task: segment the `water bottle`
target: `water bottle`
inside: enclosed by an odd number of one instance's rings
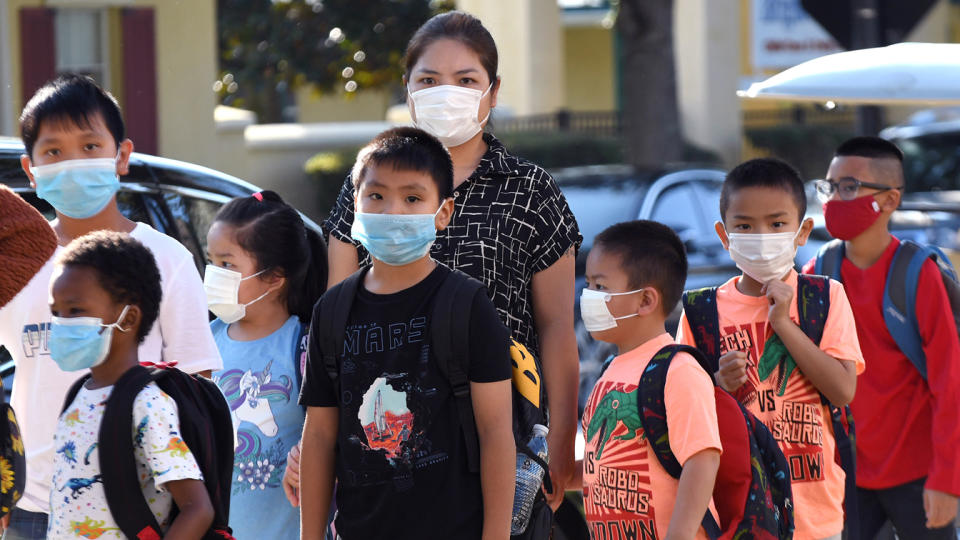
[[[533,505],[537,493],[540,489],[545,471],[538,463],[522,452],[517,452],[516,471],[516,486],[511,524],[511,535],[522,534],[526,529],[530,519]],[[535,424],[532,434],[526,446],[546,463],[548,456],[546,437],[548,430],[546,426]]]

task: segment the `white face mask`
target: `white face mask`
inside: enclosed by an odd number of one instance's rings
[[[481,131],[483,125],[489,117],[490,113],[482,120],[478,120],[479,109],[482,98],[492,89],[492,83],[485,92],[479,90],[450,85],[434,86],[409,93],[416,118],[415,125],[434,136],[447,148],[455,147],[465,143]]]
[[[586,331],[595,332],[615,328],[618,320],[637,316],[637,312],[616,318],[611,314],[606,303],[614,296],[627,295],[643,291],[643,289],[619,293],[612,293],[584,288],[581,293],[580,304],[581,317]]]
[[[800,232],[799,228],[795,233],[771,233],[767,234],[727,233],[730,255],[736,266],[749,276],[760,283],[764,284],[772,280],[781,279],[794,265],[794,260],[796,253],[796,246],[795,241]]]
[[[260,271],[255,274],[245,277],[239,272],[208,264],[204,276],[204,289],[206,294],[209,310],[221,320],[228,324],[244,319],[246,307],[258,301],[271,292],[269,290],[257,298],[245,304],[240,304],[238,298],[240,282],[261,275],[265,270]]]

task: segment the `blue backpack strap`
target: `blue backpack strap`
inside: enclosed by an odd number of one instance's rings
[[[928,258],[938,258],[937,254],[928,248],[908,240],[902,240],[896,250],[887,273],[887,279],[884,287],[883,304],[883,313],[886,326],[898,347],[916,368],[925,380],[927,376],[926,362],[915,311],[916,297],[919,278],[922,267]]]
[[[842,262],[845,256],[845,243],[839,239],[835,239],[822,245],[818,251],[815,263],[814,273],[818,275],[825,275],[839,282],[843,282],[841,272]]]
[[[720,342],[719,316],[717,306],[717,287],[709,287],[684,292],[682,298],[683,309],[697,349],[701,351],[706,360],[705,369],[711,377],[719,370]]]
[[[856,489],[855,431],[852,413],[849,406],[839,407],[832,405],[821,392],[821,401],[830,412],[837,453],[839,454],[841,465],[846,475],[845,488],[845,529],[852,538],[859,538],[858,527]],[[816,345],[820,345],[830,307],[830,278],[820,275],[811,275],[799,274],[798,279],[798,313],[802,330]],[[843,242],[837,242],[842,248]]]
[[[674,455],[670,447],[664,396],[666,377],[671,361],[678,352],[690,353],[710,376],[708,361],[700,350],[684,345],[675,344],[665,346],[656,353],[641,376],[639,383],[638,406],[642,426],[646,437],[659,462],[672,477],[679,479],[682,472],[682,467]],[[710,538],[715,539],[720,537],[721,529],[708,509],[701,523]]]

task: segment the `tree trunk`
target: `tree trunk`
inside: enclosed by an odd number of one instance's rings
[[[622,73],[622,106],[625,154],[632,164],[640,168],[653,168],[681,159],[683,148],[677,100],[673,39],[673,0],[620,0],[617,27],[621,37]]]

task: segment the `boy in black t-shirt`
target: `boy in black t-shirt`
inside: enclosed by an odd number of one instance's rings
[[[324,340],[319,338],[321,325],[330,323],[313,314],[308,364],[299,402],[308,407],[301,452],[301,539],[322,539],[335,479],[337,487],[337,534],[346,540],[357,538],[508,538],[513,497],[516,452],[512,430],[509,333],[481,288],[473,298],[470,314],[468,378],[480,454],[480,474],[468,472],[466,446],[453,392],[430,350],[431,314],[439,288],[451,270],[431,259],[429,252],[437,231],[446,227],[453,213],[453,174],[451,158],[439,141],[417,128],[398,128],[382,133],[360,151],[353,173],[356,214],[352,234],[372,255],[372,265],[360,270],[360,283],[348,315],[342,350],[336,351],[337,381],[332,380],[323,362]],[[326,293],[317,305],[337,295],[342,283]]]

